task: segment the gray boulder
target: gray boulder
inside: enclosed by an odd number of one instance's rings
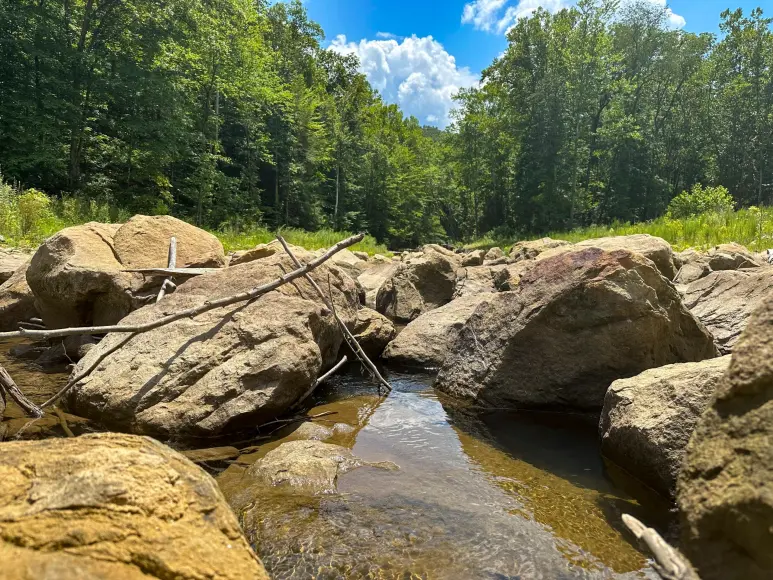
[[[409,322],[423,313],[446,304],[452,299],[456,280],[456,272],[461,265],[461,257],[439,246],[429,245],[423,248],[422,252],[408,255],[382,284],[378,291],[376,301],[377,311],[399,322]]]
[[[677,488],[677,501],[680,512],[683,549],[704,580],[735,578],[747,580],[767,580],[773,576],[773,303],[770,295],[753,314],[745,331],[735,346],[729,370],[718,386],[715,398],[700,419],[688,446]]]
[[[606,394],[600,422],[602,453],[638,479],[667,497],[674,495],[677,478],[686,448],[697,422],[713,398],[717,385],[729,367],[730,356],[693,363],[676,364],[648,370],[634,377],[613,382]]]
[[[509,256],[512,261],[517,262],[524,260],[530,260],[534,259],[545,251],[570,246],[570,242],[559,240],[555,240],[548,237],[537,240],[525,241],[518,242],[514,244],[510,251]]]
[[[729,354],[745,328],[751,314],[769,294],[773,287],[773,271],[766,267],[753,270],[737,271],[736,270],[715,272],[687,286],[684,295],[684,304],[711,332],[721,353]]]
[[[499,407],[544,407],[597,409],[602,406],[605,393],[611,381],[635,375],[647,369],[673,363],[697,361],[715,357],[717,352],[710,334],[684,307],[676,290],[659,272],[653,263],[641,255],[623,250],[609,252],[596,248],[576,248],[546,259],[533,262],[522,274],[517,291],[494,294],[477,308],[450,348],[435,385],[439,389],[456,396]]]
[[[423,369],[439,368],[443,363],[450,348],[457,336],[477,307],[490,298],[491,294],[480,293],[452,300],[450,303],[426,313],[409,323],[387,347],[382,357],[392,363]]]
[[[676,272],[672,247],[664,239],[646,234],[636,234],[632,235],[609,237],[586,240],[578,243],[577,246],[582,248],[595,247],[610,251],[622,249],[641,254],[654,262],[661,274],[670,280],[674,279]]]
[[[177,435],[214,435],[260,424],[282,414],[307,392],[322,370],[336,362],[342,338],[331,312],[326,309],[308,282],[301,278],[253,301],[213,310],[134,336],[109,334],[76,366],[75,374],[96,364],[96,369],[71,391],[67,403],[73,413],[124,429],[166,437]],[[125,324],[140,324],[155,321],[165,315],[248,290],[277,279],[277,273],[295,268],[286,255],[278,254],[271,257],[200,276],[181,285],[175,293],[159,303],[139,309],[121,321]],[[354,282],[337,267],[324,265],[312,274],[320,280],[331,281],[337,311],[347,325],[354,325],[358,295]],[[298,252],[298,259],[306,261],[311,255]]]

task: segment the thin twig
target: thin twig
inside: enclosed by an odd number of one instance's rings
[[[329,300],[318,285],[308,273],[304,273],[304,276],[318,294],[327,308],[331,311],[342,332],[344,337],[354,353],[358,358],[373,374],[380,384],[384,386],[388,392],[392,390],[391,385],[385,380],[376,367],[363,351],[355,337],[351,333],[346,325],[337,313],[331,297]],[[295,256],[287,243],[281,235],[277,235],[277,239],[281,244],[296,266],[300,268],[302,265]]]
[[[630,529],[634,536],[645,544],[655,558],[654,569],[666,580],[700,580],[690,563],[676,550],[669,545],[654,529],[646,527],[643,523],[631,515],[623,514],[622,519],[626,526]]]
[[[177,239],[173,235],[170,239],[170,243],[168,255],[168,269],[176,269],[177,245]],[[156,303],[163,299],[166,293],[168,283],[172,283],[172,277],[170,276],[165,279],[163,283],[156,299]]]
[[[212,310],[251,300],[276,289],[287,283],[299,278],[316,269],[338,252],[363,240],[364,234],[358,234],[340,242],[334,246],[323,255],[307,264],[274,281],[241,293],[216,300],[206,302],[199,306],[174,313],[145,324],[133,325],[119,325],[57,329],[49,330],[22,330],[10,332],[0,333],[0,340],[14,338],[27,338],[41,340],[87,334],[128,333],[142,333],[147,332],[184,318],[191,318]]]
[[[332,368],[326,373],[317,379],[307,391],[290,409],[296,409],[313,393],[316,388],[341,368],[348,360],[347,356],[343,356],[343,358]]]
[[[69,427],[65,416],[61,409],[55,406],[54,411],[59,419],[60,425],[65,433],[69,437],[76,437],[72,431]]]
[[[36,329],[45,330],[48,328],[44,325],[35,323],[27,322],[19,322],[17,324],[20,329]]]
[[[260,425],[260,428],[275,424],[285,424],[290,423],[311,421],[313,419],[331,415],[337,414],[337,411],[329,411],[314,415],[306,416],[295,416],[288,418],[283,419],[279,419]]]

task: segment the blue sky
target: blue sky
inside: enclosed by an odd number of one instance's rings
[[[407,113],[417,116],[422,123],[445,126],[452,103],[451,96],[458,88],[474,84],[480,73],[506,46],[505,31],[514,20],[540,5],[553,11],[572,4],[573,0],[304,0],[310,16],[322,25],[331,48],[340,52],[357,54],[369,79],[388,101],[398,103]],[[669,4],[672,25],[693,32],[709,31],[718,33],[719,15],[726,8],[742,8],[747,12],[757,6],[765,6],[771,0],[672,0]],[[667,0],[647,0],[665,6]],[[773,5],[765,13],[773,15]]]

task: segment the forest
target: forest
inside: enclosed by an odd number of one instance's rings
[[[405,116],[396,105],[385,103],[360,72],[356,58],[326,50],[322,27],[310,20],[301,1],[277,3],[253,0],[0,0],[0,171],[5,182],[44,192],[53,199],[95,201],[122,213],[171,214],[213,230],[245,231],[257,226],[364,231],[394,249],[439,241],[469,241],[487,234],[516,237],[617,222],[640,222],[660,217],[679,193],[723,186],[737,209],[773,202],[773,29],[763,10],[723,12],[719,36],[670,29],[665,9],[648,2],[581,0],[574,7],[552,14],[540,8],[509,30],[507,50],[484,71],[478,87],[459,92],[452,125],[442,131]]]

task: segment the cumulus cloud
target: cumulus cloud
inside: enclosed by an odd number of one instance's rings
[[[475,0],[464,5],[462,16],[462,24],[471,24],[477,29],[491,32],[506,33],[521,18],[528,17],[540,7],[554,13],[573,4],[572,0]],[[645,0],[666,9],[666,14],[669,25],[673,28],[678,29],[682,28],[687,24],[684,18],[667,7],[667,0]]]
[[[454,56],[448,53],[443,46],[431,36],[423,37],[387,38],[379,40],[362,40],[350,43],[344,35],[338,35],[328,49],[343,54],[353,54],[359,57],[361,70],[386,101],[398,104],[403,111],[418,118],[420,122],[445,127],[450,121],[449,114],[454,105],[452,97],[459,89],[473,86],[478,83],[478,78],[466,67],[457,66]]]

